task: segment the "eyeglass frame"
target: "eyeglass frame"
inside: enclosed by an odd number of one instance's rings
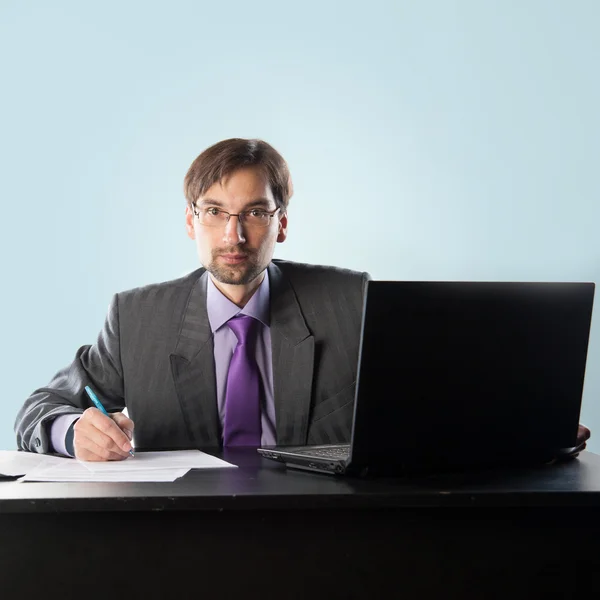
[[[239,222],[243,227],[245,224],[243,219],[239,217],[244,214],[253,210],[261,210],[266,214],[272,219],[278,211],[282,210],[282,208],[278,207],[272,211],[266,211],[262,209],[256,208],[251,209],[243,211],[239,213],[231,213],[227,211],[221,209],[215,206],[208,208],[213,208],[218,211],[227,215],[227,219],[223,226],[227,225],[231,217],[233,216],[237,217]],[[218,227],[218,225],[208,225],[200,221],[200,215],[199,210],[195,202],[191,205],[192,207],[192,211],[194,215],[199,221],[201,225],[209,227]],[[271,220],[263,226],[266,228],[273,222]]]

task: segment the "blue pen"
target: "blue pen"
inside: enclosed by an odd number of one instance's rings
[[[85,386],[85,390],[91,400],[94,404],[104,415],[109,416],[108,412],[106,410],[95,394],[89,386]],[[133,449],[130,449],[129,453],[133,458],[134,454]]]

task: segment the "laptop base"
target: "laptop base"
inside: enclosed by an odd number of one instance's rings
[[[285,463],[287,467],[300,469],[329,474],[346,474],[348,465],[348,458],[350,450],[350,444],[337,445],[301,446],[288,447],[258,448],[257,451],[263,457]]]

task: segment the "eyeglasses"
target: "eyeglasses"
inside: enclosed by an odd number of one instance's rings
[[[232,216],[236,216],[242,225],[249,227],[267,227],[271,222],[271,220],[280,209],[279,207],[271,212],[256,208],[248,210],[235,214],[213,207],[204,207],[199,209],[193,204],[193,210],[194,214],[202,225],[213,227],[224,227]]]

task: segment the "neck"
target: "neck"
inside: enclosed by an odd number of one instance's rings
[[[214,284],[219,291],[232,302],[241,308],[245,306],[251,298],[262,282],[265,276],[265,270],[261,274],[248,284],[239,285],[227,284],[217,281],[212,274],[209,274]]]

